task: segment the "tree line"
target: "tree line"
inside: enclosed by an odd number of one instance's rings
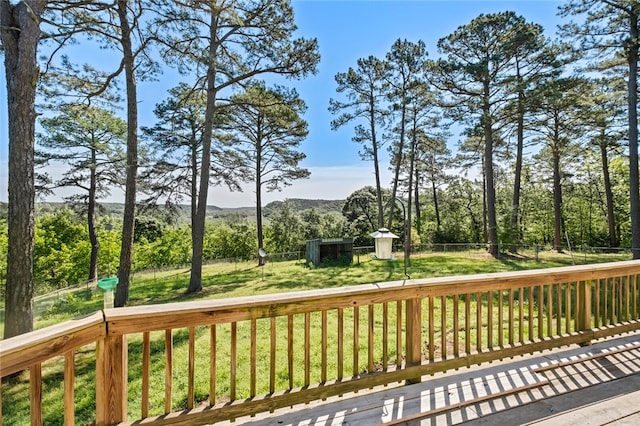
[[[316,39],[295,38],[294,12],[288,0],[163,2],[154,0],[120,0],[91,2],[29,0],[1,3],[2,37],[9,96],[9,200],[5,338],[32,329],[31,302],[34,292],[35,193],[72,185],[85,209],[90,251],[90,278],[96,278],[100,244],[96,221],[97,201],[116,184],[125,187],[125,204],[121,223],[116,306],[126,305],[133,261],[136,219],[144,209],[163,201],[169,208],[184,201],[190,205],[191,274],[188,292],[200,291],[205,250],[207,195],[211,184],[224,184],[236,190],[242,182],[255,184],[257,247],[264,247],[261,191],[276,190],[310,173],[298,165],[305,155],[297,148],[309,131],[302,116],[307,106],[292,88],[266,85],[267,74],[299,79],[316,72],[320,58]],[[606,212],[608,246],[629,242],[636,258],[640,258],[640,201],[638,196],[637,113],[638,1],[569,0],[559,9],[562,16],[580,18],[559,30],[564,44],[545,38],[542,27],[510,12],[481,15],[437,42],[439,59],[430,59],[424,41],[397,40],[384,58],[360,58],[355,67],[336,75],[336,96],[330,103],[334,128],[353,124],[355,142],[362,144],[362,159],[373,162],[376,186],[362,191],[362,202],[369,201],[365,215],[356,208],[344,210],[353,232],[355,223],[369,220],[369,228],[392,227],[397,220],[397,201],[403,203],[406,248],[432,225],[432,238],[481,239],[497,257],[499,241],[522,242],[529,238],[547,238],[548,229],[530,235],[535,226],[548,226],[546,204],[553,203],[553,245],[560,249],[570,221],[589,210],[591,227],[596,208]],[[155,110],[156,126],[138,129],[137,81],[157,77],[163,65],[174,67],[186,77]],[[64,54],[70,43],[89,39],[119,56],[113,69],[99,69],[93,64],[76,65]],[[37,173],[36,165],[51,161],[67,162],[69,170],[57,181]],[[463,138],[456,158],[447,149],[452,125],[462,129]],[[382,155],[385,146],[389,154],[392,179],[388,190],[381,181]],[[36,99],[43,115],[36,153]],[[478,179],[452,174],[450,170],[480,170]],[[125,119],[118,118],[114,107],[125,105]],[[433,208],[433,225],[424,212]],[[117,87],[124,83],[124,100]]]

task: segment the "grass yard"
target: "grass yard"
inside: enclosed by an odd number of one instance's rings
[[[189,270],[182,270],[137,274],[132,281],[130,291],[130,305],[157,304],[200,299],[223,298],[345,286],[376,282],[403,280],[404,276],[403,258],[392,261],[376,261],[367,256],[359,256],[352,265],[338,265],[311,269],[301,261],[269,262],[263,268],[257,267],[255,261],[207,265],[203,271],[203,292],[191,295],[184,294],[189,278]],[[411,278],[418,278],[509,271],[572,265],[571,255],[551,252],[540,253],[538,261],[531,255],[512,256],[496,260],[479,250],[457,253],[413,254],[408,269]],[[102,309],[102,290],[87,291],[84,287],[59,299],[35,319],[35,327],[41,328]],[[80,349],[76,355],[76,424],[91,424],[95,407],[95,377],[94,344]],[[2,411],[5,424],[29,424],[28,395],[28,371],[2,382]],[[43,364],[44,419],[47,424],[61,424],[63,410],[62,365],[58,363]],[[162,414],[164,405],[164,332],[152,332],[151,339],[150,415]],[[175,330],[173,335],[174,357],[172,406],[174,410],[186,408],[186,362],[188,350],[188,330]],[[135,420],[140,414],[142,335],[132,335],[129,339],[129,417]],[[196,378],[196,401],[208,400],[208,349],[210,332],[208,327],[196,327],[196,371],[203,371]],[[230,326],[217,326],[218,383],[216,391],[222,402],[228,392],[228,379]],[[367,369],[367,353],[364,347],[354,348],[351,335],[346,333],[342,376],[347,377]],[[303,385],[303,353],[296,354],[294,377],[289,377],[286,357],[277,360],[277,389]],[[320,365],[319,344],[320,315],[314,313],[311,318],[312,336],[312,365]],[[582,255],[574,263],[595,263],[629,259],[630,255]],[[238,370],[237,398],[249,397],[248,371]],[[264,336],[257,343],[259,348],[269,346],[268,320],[257,320],[258,336]],[[304,338],[303,316],[295,316],[294,320],[294,341],[301,342]],[[263,385],[268,374],[266,365],[258,365],[259,388],[256,394],[264,394],[270,390]],[[238,342],[248,342],[249,323],[238,323]],[[435,316],[439,316],[444,302],[447,315],[452,315],[451,300],[437,301]],[[366,330],[368,318],[367,308],[358,312],[361,334]],[[434,342],[434,348],[425,348],[425,357],[433,350],[437,355],[442,341],[440,335]],[[338,376],[339,359],[329,365],[328,376]],[[393,340],[386,362],[393,364],[397,356]],[[355,310],[344,310],[344,323],[353,323]],[[238,347],[238,364],[244,363],[249,350]],[[329,329],[336,328],[337,318],[333,311],[328,316]],[[444,344],[452,345],[451,327],[448,322]],[[334,353],[335,337],[330,335],[328,343],[329,353]],[[278,353],[286,353],[287,342],[285,337],[277,343],[284,346]],[[375,354],[376,367],[383,362],[381,352]],[[375,318],[380,318],[380,306],[376,306]],[[354,362],[354,350],[358,352],[358,363]],[[321,378],[312,376],[311,383],[318,382]],[[287,322],[287,317],[276,320]]]

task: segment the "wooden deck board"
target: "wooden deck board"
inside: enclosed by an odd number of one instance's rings
[[[474,424],[519,424],[552,418],[558,420],[561,414],[590,417],[589,408],[607,412],[601,404],[612,403],[616,396],[628,402],[627,393],[640,388],[640,333],[633,333],[618,339],[598,343],[591,346],[552,351],[535,355],[423,378],[423,382],[415,385],[380,388],[339,398],[331,398],[326,401],[278,410],[271,414],[236,419],[234,425],[361,425],[384,424],[426,424],[431,425],[469,423]],[[606,389],[584,398],[584,406],[575,406],[583,389],[591,389],[594,393],[596,388]],[[617,415],[634,417],[634,409],[622,410]],[[509,415],[518,415],[521,420],[507,420]],[[630,382],[628,391],[622,381]],[[599,423],[587,423],[580,421],[580,426]],[[564,398],[569,402],[557,402]],[[498,415],[502,420],[494,422]],[[530,414],[515,414],[521,412]]]

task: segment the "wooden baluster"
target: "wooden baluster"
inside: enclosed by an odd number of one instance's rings
[[[30,395],[31,417],[31,426],[43,425],[42,410],[42,377],[41,364],[39,363],[30,367]]]
[[[459,357],[459,295],[455,294],[453,298],[453,345],[454,345],[453,349],[453,353],[454,357]]]
[[[605,326],[609,324],[608,320],[609,318],[608,312],[609,310],[609,280],[606,278],[602,280],[603,284],[603,311],[602,326]]]
[[[143,335],[142,360],[142,372],[141,407],[141,419],[148,417],[149,409],[149,396],[150,362],[150,332],[144,332]]]
[[[524,303],[525,299],[524,294],[524,288],[520,287],[518,291],[518,295],[519,327],[519,336],[518,340],[520,343],[524,342]]]
[[[435,345],[436,341],[435,336],[435,323],[434,319],[435,315],[435,300],[433,296],[428,296],[426,302],[427,300],[428,312],[428,343],[429,347],[428,356],[429,362],[433,362],[435,358]],[[420,346],[420,352],[422,349],[420,344]]]
[[[618,295],[618,307],[616,319],[616,323],[620,323],[620,322],[624,321],[624,313],[623,306],[624,308],[623,287],[623,277],[616,277],[615,279],[617,283]]]
[[[270,373],[270,382],[269,391],[272,395],[275,391],[275,383],[276,361],[276,345],[277,341],[276,339],[277,335],[276,330],[276,318],[271,316],[270,323],[270,365],[269,369]]]
[[[230,393],[230,400],[235,402],[236,398],[236,393],[237,371],[237,322],[232,322],[231,325],[230,357],[230,387],[229,385]]]
[[[599,329],[601,322],[601,311],[600,307],[601,305],[600,296],[601,288],[600,286],[601,280],[598,279],[593,281],[595,286],[594,291],[595,299],[594,304],[595,308],[594,321],[594,327]],[[584,315],[584,311],[582,314]]]
[[[631,318],[630,317],[630,293],[629,276],[625,276],[621,278],[623,280],[624,284],[624,290],[625,294],[624,299],[625,307],[623,320],[628,322]]]
[[[399,370],[402,366],[402,325],[403,321],[402,306],[402,301],[397,301],[396,304],[396,364],[396,368]]]
[[[164,410],[165,414],[171,413],[172,409],[172,373],[173,349],[172,330],[168,329],[165,332],[165,405]]]
[[[632,274],[629,278],[633,295],[633,301],[631,305],[633,310],[632,317],[632,319],[637,320],[638,318],[638,283],[637,276]]]
[[[188,381],[187,404],[187,409],[194,409],[195,395],[195,327],[189,327],[188,332],[189,336],[188,349]]]
[[[562,331],[562,320],[561,322],[562,314],[562,284],[557,282],[556,287],[556,335],[561,335]]]
[[[328,314],[327,310],[322,310],[321,319],[322,323],[321,328],[321,364],[322,362],[321,371],[321,382],[326,384],[327,378],[327,365],[328,361],[327,354],[328,330]]]
[[[446,296],[440,296],[441,310],[441,358],[446,360],[447,356],[447,327],[446,325],[447,321]]]
[[[504,343],[504,315],[503,290],[499,290],[498,293],[498,301],[497,299],[498,307],[498,345],[503,347]],[[488,340],[491,342],[491,339]]]
[[[544,328],[543,324],[545,305],[544,297],[543,285],[539,285],[537,293],[538,293],[538,338],[543,340],[544,334]]]
[[[467,293],[465,296],[465,353],[470,355],[471,351],[471,311],[470,307],[471,303],[471,294]]]
[[[493,304],[494,296],[494,291],[489,291],[487,294],[487,302],[488,306],[487,315],[487,343],[489,348],[493,348],[493,337],[494,327],[493,316],[494,302]],[[498,330],[499,334],[503,334],[500,331],[500,325],[501,321],[499,320]],[[498,310],[500,310],[501,303],[499,299],[498,303],[499,307]],[[500,294],[500,290],[498,293]]]
[[[304,318],[304,380],[304,386],[309,386],[310,382],[310,352],[311,348],[310,341],[311,337],[310,326],[310,313],[305,311]]]
[[[529,333],[528,338],[531,342],[535,339],[534,330],[534,311],[535,303],[534,292],[533,287],[528,287],[528,329]]]
[[[344,344],[344,315],[343,308],[338,308],[338,317],[337,326],[338,340],[337,363],[337,377],[340,381],[343,377],[343,366]]]
[[[294,385],[294,354],[293,331],[294,327],[293,316],[289,314],[288,319],[288,349],[287,353],[288,365],[289,385],[289,389],[292,389]]]
[[[383,331],[382,329],[383,344],[382,351],[383,349],[383,363],[382,367],[385,372],[388,368],[388,356],[389,332],[388,327],[389,323],[388,302],[383,302],[383,325],[382,323]]]
[[[212,324],[210,327],[210,364],[209,399],[209,403],[212,407],[216,402],[216,379],[217,347],[217,335],[216,324]]]
[[[256,319],[251,319],[250,324],[251,329],[250,342],[250,397],[252,398],[256,396],[256,374],[257,352],[257,328]]]
[[[354,306],[353,311],[353,356],[352,375],[357,376],[359,372],[359,306]]]
[[[553,334],[553,306],[552,289],[553,285],[549,284],[547,287],[547,336],[551,337]]]
[[[572,303],[571,292],[572,283],[565,283],[565,304],[566,308],[565,315],[565,333],[570,333],[571,331],[572,308],[571,307]]]
[[[74,399],[75,391],[74,393],[75,373],[75,351],[72,350],[65,353],[64,382],[64,424],[68,426],[75,425],[75,404]]]
[[[479,291],[476,295],[476,351],[478,352],[482,351],[482,293]]]
[[[618,305],[617,296],[617,282],[615,278],[610,278],[611,286],[611,302],[610,315],[609,324],[611,325],[615,324],[616,320],[615,320],[617,313],[617,303]]]
[[[374,319],[374,307],[372,304],[368,306],[368,372],[370,373],[374,372],[374,328],[375,324]]]
[[[508,304],[509,308],[508,317],[508,336],[509,344],[512,345],[514,344],[514,335],[515,337],[514,328],[515,321],[514,300],[514,293],[513,289],[508,289]]]

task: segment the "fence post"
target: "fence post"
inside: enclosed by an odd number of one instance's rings
[[[98,341],[96,359],[96,426],[102,426],[126,421],[127,411],[127,361],[128,347],[127,337],[123,335],[107,336],[102,340]]]
[[[592,280],[585,280],[577,283],[577,305],[578,311],[576,317],[576,331],[585,331],[591,329],[591,317],[592,313],[591,311],[592,289]],[[585,342],[584,345],[590,344],[589,342]]]
[[[421,319],[421,300],[420,298],[406,300],[406,367],[420,365],[422,357],[422,352]],[[420,376],[407,379],[406,384],[413,384],[421,382],[421,377]]]

